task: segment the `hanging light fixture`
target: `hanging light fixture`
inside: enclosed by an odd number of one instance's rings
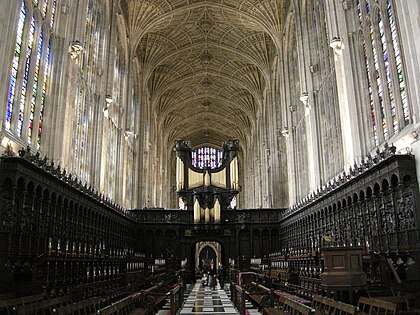
[[[113,103],[113,99],[111,95],[107,94],[105,97],[105,101],[107,105],[109,105]]]
[[[337,37],[333,37],[330,42],[330,47],[334,49],[334,51],[339,52],[343,49],[343,43],[341,39],[342,38]]]
[[[78,58],[81,53],[82,53],[83,49],[83,47],[80,41],[76,40],[74,42],[73,40],[70,44],[68,51],[70,54],[70,58],[74,60],[74,59]]]

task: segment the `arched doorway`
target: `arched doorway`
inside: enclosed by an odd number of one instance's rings
[[[210,269],[212,265],[216,268],[223,260],[222,254],[223,252],[222,244],[216,241],[198,241],[193,245],[194,267],[196,272],[206,272]]]

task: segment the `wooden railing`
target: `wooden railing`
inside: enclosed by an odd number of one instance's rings
[[[360,297],[359,299],[358,306],[360,313],[359,312],[360,315],[369,314],[382,314],[393,315],[397,314],[397,304],[392,302],[376,299],[377,298]]]
[[[358,311],[356,306],[344,303],[320,296],[315,296],[312,301],[311,307],[315,309],[318,312],[322,312],[319,314],[335,314],[350,315],[354,315],[358,314]]]
[[[69,315],[90,314],[94,314],[103,306],[104,300],[103,298],[99,297],[95,297],[70,304],[56,309],[56,313],[62,315]]]
[[[241,315],[245,315],[245,300],[246,296],[245,295],[245,291],[240,286],[235,284],[236,283],[231,282],[230,287],[231,296],[231,300],[233,304]]]
[[[45,299],[44,295],[33,295],[31,296],[25,296],[25,297],[9,299],[0,301],[0,314],[28,314],[47,313],[51,313],[55,310],[61,307],[72,303],[72,297],[69,295],[51,298]]]
[[[148,289],[132,294],[109,305],[97,311],[96,313],[104,315],[119,314],[127,314],[134,311],[136,315],[144,314],[148,314],[156,312],[160,306],[168,300],[170,301],[170,306],[171,314],[176,314],[181,307],[183,299],[183,292],[182,283],[178,283],[175,287],[166,292],[167,287],[162,284],[157,285]]]

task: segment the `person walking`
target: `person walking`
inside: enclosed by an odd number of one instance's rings
[[[213,265],[211,267],[209,273],[209,286],[211,290],[215,290],[216,282],[216,274],[217,272]]]
[[[223,291],[224,287],[225,271],[225,270],[222,264],[220,262],[218,268],[218,273],[217,271],[220,287]]]

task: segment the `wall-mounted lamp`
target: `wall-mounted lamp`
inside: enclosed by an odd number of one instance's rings
[[[128,140],[136,139],[138,135],[135,133],[129,130],[126,130],[124,133],[125,139]]]
[[[82,53],[83,49],[83,47],[80,41],[76,40],[70,43],[68,51],[70,54],[70,58],[74,60],[74,59],[78,58],[81,53]]]
[[[296,107],[298,107],[294,104],[292,104],[288,106],[290,107],[289,108],[290,112],[295,112],[296,111]]]
[[[334,49],[334,51],[338,53],[339,52],[345,47],[343,47],[343,43],[341,39],[342,38],[337,37],[333,37],[330,42],[330,47]]]
[[[107,94],[105,97],[105,101],[108,105],[114,102],[113,101],[113,100],[111,95]]]
[[[302,92],[301,96],[300,97],[300,101],[306,106],[308,105],[308,101],[309,97],[307,92]]]
[[[105,106],[103,110],[104,114],[104,117],[107,119],[109,119],[109,110],[107,106]]]
[[[312,64],[314,65],[310,65],[309,68],[311,73],[313,73],[317,72],[319,68],[318,64]]]
[[[311,107],[309,104],[309,96],[307,92],[303,92],[300,97],[300,101],[302,102],[305,107],[305,115],[309,115]]]
[[[288,127],[283,127],[282,131],[281,132],[282,136],[286,138],[289,137],[289,131]]]
[[[105,100],[106,104],[103,109],[104,115],[105,118],[108,119],[110,118],[110,108],[113,102],[112,96],[108,94],[105,96]]]

